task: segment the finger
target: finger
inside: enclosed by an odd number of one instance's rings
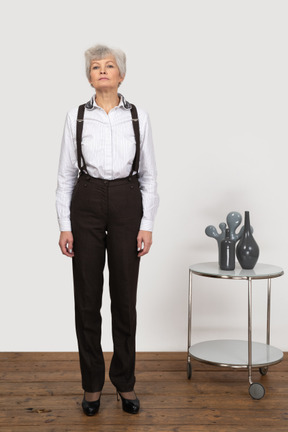
[[[67,249],[68,244],[67,240],[61,240],[59,243],[59,244],[62,254],[67,256],[70,257],[74,256],[73,250],[72,248],[72,253],[69,252],[68,247]]]
[[[71,253],[70,250],[72,249],[68,249],[66,246],[65,249],[63,253],[65,255],[68,257],[73,257],[74,255],[73,249]]]
[[[143,241],[142,237],[138,237],[137,240],[137,250],[139,251],[143,249]]]
[[[150,244],[146,242],[145,244],[144,242],[144,245],[143,249],[139,251],[138,256],[139,257],[146,255],[149,251],[151,246],[151,244]]]
[[[143,239],[144,243],[144,247],[142,252],[141,250],[141,255],[139,256],[142,256],[148,254],[152,245],[152,241],[151,237],[147,237],[149,238],[145,238]]]
[[[74,253],[72,249],[66,249],[66,251],[65,255],[69,257],[74,257]],[[70,252],[71,251],[73,252]]]
[[[137,238],[137,255],[138,257],[142,256],[144,248],[144,246],[142,237],[138,237],[140,238]]]
[[[70,256],[74,256],[73,247],[73,240],[70,239],[67,244],[67,250],[70,255]]]
[[[60,239],[59,244],[59,246],[63,255],[64,254],[67,252],[66,247],[66,245],[64,241]]]

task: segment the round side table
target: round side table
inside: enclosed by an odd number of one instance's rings
[[[188,316],[188,341],[187,378],[191,380],[192,372],[191,358],[214,365],[248,369],[249,390],[250,396],[254,399],[260,399],[265,395],[265,390],[262,384],[252,382],[252,367],[257,367],[261,375],[265,375],[268,371],[268,366],[278,363],[283,359],[283,352],[279,349],[270,345],[270,325],[271,303],[271,279],[282,276],[284,273],[283,269],[277,266],[266,264],[257,264],[253,270],[244,270],[237,264],[234,271],[224,271],[220,269],[218,263],[214,262],[190,265],[189,270]],[[236,280],[246,280],[248,284],[248,337],[246,341],[238,340],[214,340],[201,342],[191,346],[192,324],[192,288],[193,274],[202,277]],[[263,279],[267,280],[267,312],[266,335],[266,343],[252,342],[252,281],[256,279]]]

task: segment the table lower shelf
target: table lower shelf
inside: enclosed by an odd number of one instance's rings
[[[240,340],[212,340],[198,343],[189,347],[189,353],[191,357],[199,361],[215,365],[242,368],[240,367],[248,367],[248,342]],[[279,363],[283,358],[283,352],[279,349],[263,343],[253,342],[252,345],[252,367],[263,367]]]

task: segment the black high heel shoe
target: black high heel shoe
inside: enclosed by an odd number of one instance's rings
[[[122,401],[122,407],[123,411],[124,411],[131,414],[136,414],[139,412],[140,406],[140,402],[138,398],[136,396],[136,399],[132,400],[124,398],[118,390],[116,390],[117,399],[118,401],[120,400],[119,397],[119,395]]]
[[[92,416],[96,414],[99,410],[100,405],[101,393],[98,400],[90,402],[85,400],[85,391],[84,394],[82,404],[82,408],[84,412],[87,416]]]

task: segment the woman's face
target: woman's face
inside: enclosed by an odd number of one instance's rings
[[[90,82],[96,90],[105,89],[118,89],[119,84],[124,80],[124,77],[121,77],[117,64],[114,57],[110,56],[103,59],[97,60],[92,60],[90,68]]]

